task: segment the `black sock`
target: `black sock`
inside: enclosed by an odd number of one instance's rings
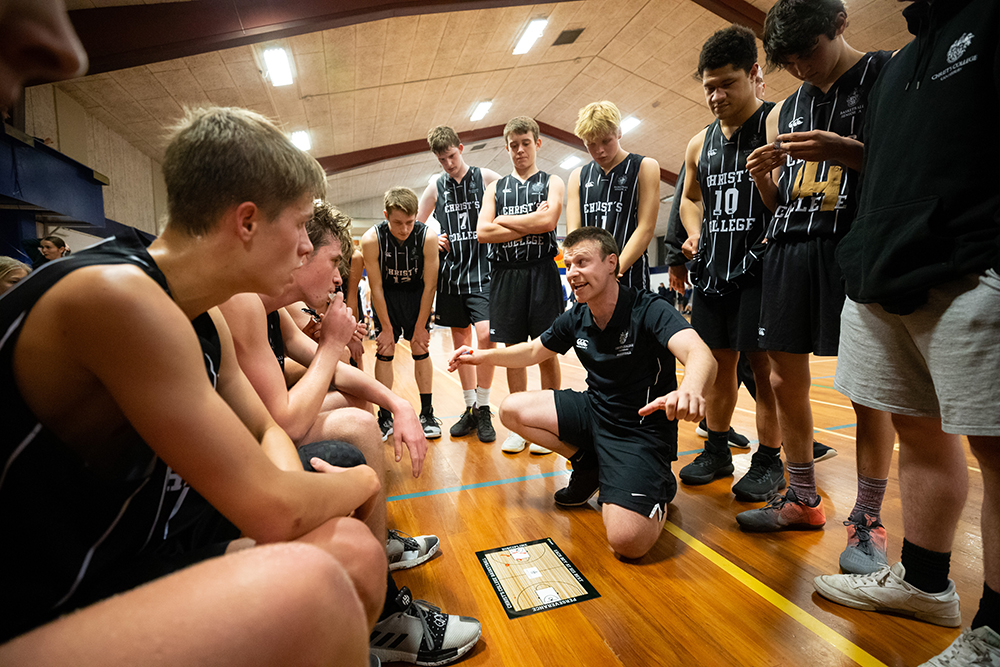
[[[927,593],[940,593],[947,589],[949,585],[950,558],[951,552],[937,552],[922,548],[909,542],[904,537],[901,560],[905,570],[904,581]]]
[[[378,413],[379,419],[391,418],[391,412],[385,409],[380,407]]]
[[[595,470],[598,466],[598,461],[595,453],[584,449],[578,449],[576,453],[569,459],[573,465],[573,470]]]
[[[396,603],[396,599],[399,594],[399,590],[390,572],[387,572],[387,589],[384,606],[381,614],[378,620],[381,621],[393,614],[403,611]]]
[[[422,414],[432,410],[432,393],[420,393],[421,407],[421,412]]]
[[[717,431],[708,430],[708,439],[706,445],[706,450],[722,453],[729,453],[729,446],[728,431],[716,432]]]
[[[780,454],[781,450],[780,447],[771,447],[763,445],[758,445],[757,453],[768,456],[775,459],[780,458]]]
[[[984,583],[984,591],[980,603],[979,609],[971,624],[971,629],[975,629],[983,626],[987,626],[1000,634],[1000,593],[992,589]]]

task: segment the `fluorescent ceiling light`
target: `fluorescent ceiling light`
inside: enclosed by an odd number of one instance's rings
[[[470,118],[470,120],[474,121],[478,121],[485,117],[492,105],[492,101],[485,101],[479,103]]]
[[[560,165],[561,168],[566,169],[571,169],[576,166],[582,162],[581,158],[574,155],[571,155],[565,159]]]
[[[513,54],[518,55],[526,53],[541,35],[548,22],[547,19],[537,19],[530,22],[524,31],[520,39],[514,49]]]
[[[630,116],[622,120],[621,125],[621,130],[623,134],[628,132],[633,129],[640,124],[640,120],[634,117]]]
[[[292,84],[293,80],[289,60],[286,51],[282,48],[271,48],[263,51],[263,57],[267,71],[267,74],[273,86],[278,87]]]
[[[291,134],[291,139],[294,145],[304,151],[307,151],[311,149],[311,141],[309,133],[305,131],[296,131]]]

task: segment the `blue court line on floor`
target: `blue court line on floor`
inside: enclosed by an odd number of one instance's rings
[[[835,375],[829,375],[827,376],[816,376],[811,379],[826,379],[835,378]]]
[[[571,470],[565,470],[526,476],[491,481],[458,486],[444,488],[409,494],[405,494],[387,497],[387,502],[412,499],[443,494],[521,482],[564,475],[568,475]]]
[[[825,427],[825,430],[838,430],[848,428],[856,427],[858,425],[855,423],[849,423],[851,424],[846,424],[838,426]]]

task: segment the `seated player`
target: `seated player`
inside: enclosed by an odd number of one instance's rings
[[[570,459],[575,467],[569,485],[554,494],[557,504],[568,506],[584,505],[598,489],[609,543],[620,556],[634,559],[645,555],[657,540],[677,485],[669,464],[676,459],[677,418],[696,422],[704,416],[704,390],[713,380],[717,366],[709,349],[669,303],[651,292],[618,285],[617,246],[609,232],[597,227],[582,227],[569,234],[562,245],[568,280],[579,302],[534,340],[501,349],[475,350],[465,347],[455,352],[448,366],[452,371],[462,364],[492,363],[500,366],[522,368],[573,349],[588,372],[588,391],[548,390],[514,393],[501,404],[499,416],[504,425]],[[676,385],[675,357],[686,365],[681,387]]]
[[[305,230],[315,197],[326,190],[324,170],[262,116],[236,108],[190,111],[167,147],[163,166],[168,198],[168,221],[163,234],[146,249],[134,231],[105,241],[38,270],[0,300],[0,321],[6,334],[0,347],[0,402],[7,411],[0,440],[4,463],[0,508],[6,564],[18,576],[6,577],[2,596],[0,664],[139,664],[152,648],[164,662],[250,665],[340,662],[359,666],[368,660],[368,636],[384,603],[386,563],[383,546],[360,521],[380,484],[368,465],[339,470],[314,457],[310,462],[318,472],[305,472],[291,440],[274,422],[239,369],[228,329],[215,307],[239,292],[280,293],[312,247]],[[174,545],[174,558],[161,559],[175,498],[186,494],[189,486],[232,522],[247,539]]]
[[[439,259],[437,236],[423,223],[416,220],[418,201],[415,193],[407,188],[395,187],[386,192],[384,198],[384,220],[370,229],[362,236],[361,247],[370,283],[372,305],[375,313],[376,353],[375,378],[388,388],[392,388],[394,375],[392,362],[399,336],[410,342],[415,378],[421,401],[420,421],[426,438],[441,437],[440,421],[434,417],[432,402],[433,368],[429,353],[430,316],[437,284]],[[384,439],[393,433],[393,413],[380,407],[378,420]]]
[[[410,537],[393,530],[386,533],[385,471],[379,427],[370,412],[346,405],[345,396],[386,406],[396,416],[394,434],[398,462],[403,444],[409,449],[414,477],[420,474],[427,443],[411,405],[362,372],[341,361],[342,353],[357,327],[339,292],[326,308],[330,292],[341,287],[342,248],[351,248],[350,219],[325,202],[316,200],[307,230],[314,249],[304,264],[293,272],[293,282],[278,296],[239,294],[220,307],[231,329],[240,366],[274,418],[300,446],[318,441],[339,440],[354,444],[377,473],[382,484],[366,523],[378,539],[386,541],[390,569],[410,568],[431,558],[438,551],[438,538],[432,535]],[[409,634],[412,640],[388,650],[373,642],[371,651],[382,659],[416,662],[451,651],[456,659],[472,648],[480,635],[479,622],[466,617],[450,616],[414,601],[407,588],[400,591],[390,576],[385,606],[374,633]],[[318,342],[307,337],[281,307],[301,299],[312,309],[325,309]],[[286,389],[282,368],[286,354],[307,368],[291,389]],[[446,630],[445,634],[427,633],[413,620],[425,616]]]

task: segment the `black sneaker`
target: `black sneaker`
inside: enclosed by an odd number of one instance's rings
[[[733,474],[734,468],[731,454],[727,447],[722,451],[714,451],[710,449],[710,444],[706,443],[705,450],[691,463],[683,467],[679,473],[680,480],[686,484],[693,485],[706,484],[718,478]]]
[[[393,418],[391,413],[384,413],[380,411],[378,418],[378,422],[382,435],[382,440],[385,441],[393,432]]]
[[[567,486],[555,492],[554,497],[556,503],[562,506],[574,507],[586,504],[589,500],[599,489],[599,468],[574,470]]]
[[[837,456],[837,450],[818,442],[814,441],[813,445],[814,463],[829,459]]]
[[[774,456],[759,450],[752,455],[750,468],[747,472],[733,487],[733,491],[737,499],[744,502],[763,502],[787,485],[784,475],[784,468],[780,456]]]
[[[419,415],[419,420],[426,438],[431,439],[440,438],[442,434],[440,426],[441,421],[434,416],[432,408],[428,408]]]
[[[477,416],[475,406],[467,407],[460,420],[453,425],[450,429],[450,435],[453,437],[462,437],[467,435],[477,428]]]
[[[730,447],[746,448],[750,448],[750,440],[745,436],[737,432],[731,427],[728,433],[728,443]],[[707,422],[704,418],[697,426],[695,430],[696,435],[703,438],[708,438]]]
[[[475,618],[444,614],[439,608],[421,600],[413,600],[409,588],[403,587],[396,599],[396,605],[403,610],[378,622],[370,635],[370,651],[383,662],[407,662],[425,666],[435,666],[448,664],[457,660],[475,646],[481,636],[481,625]]]
[[[492,424],[491,417],[492,417],[489,406],[485,405],[477,408],[477,435],[479,440],[485,443],[494,442],[496,439],[496,432]]]

